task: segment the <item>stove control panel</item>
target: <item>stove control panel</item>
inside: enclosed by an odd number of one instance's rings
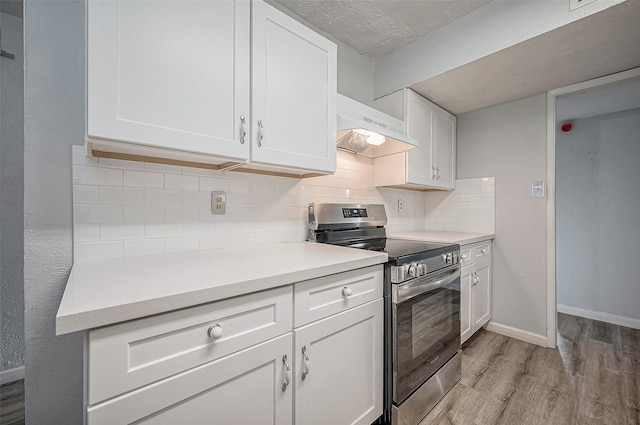
[[[423,260],[409,263],[397,266],[391,266],[390,271],[391,283],[402,283],[406,281],[426,275],[434,271],[456,265],[460,264],[460,257],[459,252],[455,252],[445,253],[440,256],[437,256]]]

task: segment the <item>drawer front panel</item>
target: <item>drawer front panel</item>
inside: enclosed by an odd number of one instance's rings
[[[480,243],[475,246],[475,251],[474,253],[475,261],[479,261],[485,258],[487,258],[491,257],[491,243],[489,242],[482,242],[484,243]]]
[[[295,284],[294,293],[294,326],[298,327],[366,303],[383,296],[383,265],[377,265],[365,268],[302,282]]]
[[[473,264],[473,259],[474,249],[468,245],[466,246],[462,246],[460,252],[460,262],[462,267],[464,267]]]
[[[292,326],[292,287],[285,287],[208,304],[94,330],[89,333],[89,403],[94,404],[106,399],[184,371],[207,362],[246,348],[290,331]]]

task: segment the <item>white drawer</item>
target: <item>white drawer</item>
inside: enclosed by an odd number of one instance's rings
[[[366,303],[382,297],[383,293],[383,265],[377,265],[369,267],[297,283],[294,287],[294,326],[298,327]]]
[[[487,258],[491,257],[491,242],[489,241],[487,242],[483,242],[479,243],[476,245],[474,245],[474,257],[475,261],[479,261],[485,258]]]
[[[88,367],[89,379],[88,397],[90,405],[167,377],[291,331],[292,325],[292,287],[288,286],[172,312],[89,331]],[[209,329],[218,325],[222,335],[209,337]]]
[[[464,267],[473,264],[473,258],[474,250],[468,245],[464,246],[462,246],[460,252],[460,262],[462,267]]]

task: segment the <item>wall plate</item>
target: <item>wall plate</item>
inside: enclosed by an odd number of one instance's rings
[[[226,214],[226,193],[222,191],[211,191],[211,214]]]

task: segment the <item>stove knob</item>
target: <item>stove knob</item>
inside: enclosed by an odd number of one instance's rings
[[[418,269],[415,264],[413,264],[408,267],[408,275],[411,277],[415,277],[419,276],[418,271]]]
[[[453,264],[458,264],[459,262],[459,255],[456,253],[454,253],[453,256]]]
[[[425,275],[427,272],[427,265],[425,264],[418,264],[418,272],[420,276],[423,275]]]
[[[446,256],[446,263],[450,265],[453,264],[453,255],[450,253],[449,252]]]
[[[442,262],[443,264],[447,262],[447,254],[442,254]]]

